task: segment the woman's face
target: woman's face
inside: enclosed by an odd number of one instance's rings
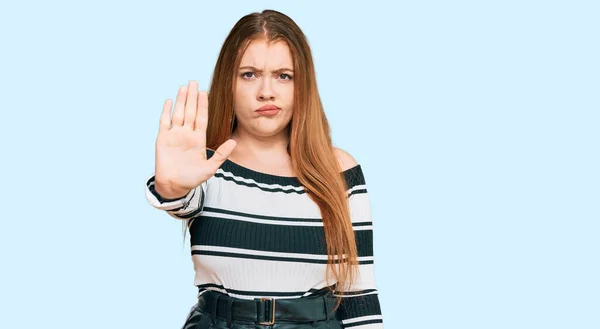
[[[235,79],[236,85],[234,92],[234,110],[237,121],[237,129],[258,137],[267,137],[285,134],[285,130],[292,117],[293,108],[294,84],[293,59],[289,48],[286,42],[280,41],[269,43],[265,40],[255,40],[250,43],[242,57]]]

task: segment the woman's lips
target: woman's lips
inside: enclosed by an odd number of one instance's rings
[[[266,116],[272,116],[277,114],[280,110],[281,109],[274,105],[265,105],[254,112],[258,113],[259,115]]]

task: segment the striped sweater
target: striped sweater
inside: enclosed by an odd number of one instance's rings
[[[309,295],[328,286],[325,279],[327,258],[324,230],[319,207],[308,196],[297,178],[272,175],[251,170],[227,159],[212,178],[179,199],[164,199],[154,189],[154,175],[146,181],[146,198],[153,207],[163,210],[173,217],[179,219],[188,219],[191,247],[191,256],[195,271],[194,284],[199,288],[199,294],[207,290],[216,290],[238,298],[251,299],[258,297],[287,298],[297,298]],[[384,328],[374,273],[373,232],[370,203],[361,166],[357,165],[341,173],[350,187],[347,192],[351,217],[357,244],[359,260],[359,277],[351,292],[344,294],[342,304],[336,314],[344,328],[363,329],[379,329]],[[207,156],[211,156],[214,152],[207,149]]]

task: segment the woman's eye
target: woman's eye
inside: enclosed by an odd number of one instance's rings
[[[293,77],[288,74],[280,74],[279,77],[280,79],[287,80],[291,80],[292,78]]]
[[[242,75],[243,78],[252,78],[254,74],[253,72],[244,72]]]

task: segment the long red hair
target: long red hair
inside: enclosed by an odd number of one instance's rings
[[[254,40],[265,39],[269,41],[285,41],[290,49],[294,63],[294,108],[290,125],[288,150],[295,173],[311,199],[319,206],[324,225],[328,258],[326,281],[331,287],[331,277],[335,278],[337,295],[342,295],[350,288],[357,274],[357,250],[355,237],[350,218],[347,195],[347,185],[341,174],[341,168],[333,150],[329,124],[324,111],[317,87],[314,65],[310,48],[303,32],[291,18],[282,13],[271,10],[266,10],[260,13],[252,13],[241,18],[234,26],[225,40],[216,63],[209,91],[208,123],[206,147],[213,150],[229,139],[236,126],[234,111],[233,91],[235,87],[235,76],[243,54],[250,42]],[[338,298],[337,308],[342,300]]]

